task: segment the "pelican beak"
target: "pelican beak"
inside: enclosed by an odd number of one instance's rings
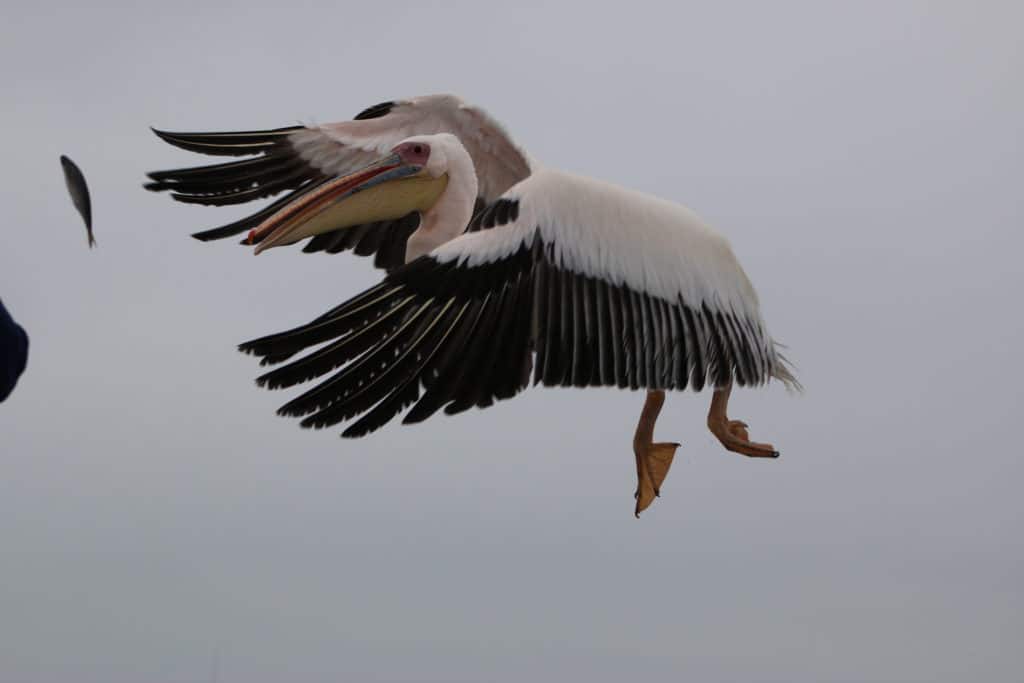
[[[404,162],[399,154],[391,154],[349,175],[328,181],[317,189],[296,199],[249,232],[245,244],[256,244],[255,254],[272,247],[290,244],[312,236],[372,222],[398,219],[414,211],[425,211],[435,203],[447,184],[447,174],[434,178],[422,172],[421,166]]]

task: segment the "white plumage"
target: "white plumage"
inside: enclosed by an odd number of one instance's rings
[[[709,227],[687,207],[612,184],[542,167],[527,179],[511,188],[503,197],[520,201],[519,218],[497,233],[481,233],[463,236],[436,251],[440,260],[465,259],[472,265],[504,257],[524,242],[531,242],[535,230],[539,229],[545,241],[556,245],[556,260],[574,272],[599,277],[617,285],[622,284],[671,302],[681,297],[696,304],[709,303],[746,315],[758,312],[758,297],[725,238]]]
[[[376,263],[390,271],[384,281],[305,325],[240,345],[242,350],[262,356],[264,364],[278,364],[309,348],[320,347],[261,376],[258,383],[278,389],[334,373],[281,408],[280,414],[303,417],[303,426],[320,428],[358,418],[343,434],[359,437],[380,427],[411,405],[404,422],[421,422],[442,407],[451,414],[515,395],[532,379],[547,386],[614,386],[649,391],[634,441],[638,472],[637,513],[652,502],[678,444],[653,444],[653,427],[667,389],[715,387],[707,425],[727,449],[757,457],[777,457],[774,447],[749,441],[744,423],[726,418],[726,407],[732,384],[757,385],[774,378],[800,388],[766,329],[755,290],[725,239],[685,206],[604,182],[545,168],[528,158],[489,114],[448,94],[376,104],[348,122],[250,133],[158,133],[171,144],[212,154],[261,154],[248,162],[153,173],[150,190],[176,190],[181,201],[236,203],[290,188],[294,193],[241,221],[195,235],[201,239],[223,237],[253,226],[248,242],[268,241],[259,250],[314,235],[303,250],[376,254]]]

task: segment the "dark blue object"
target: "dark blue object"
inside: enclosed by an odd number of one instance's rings
[[[11,317],[0,300],[0,402],[6,399],[13,389],[18,379],[26,366],[28,351],[28,337],[25,331]]]

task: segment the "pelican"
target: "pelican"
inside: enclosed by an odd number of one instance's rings
[[[754,458],[778,458],[773,445],[750,441],[747,423],[727,416],[732,386],[761,386],[775,378],[792,390],[801,388],[763,320],[757,295],[727,241],[683,205],[610,184],[544,167],[526,155],[488,113],[448,94],[375,104],[346,122],[235,133],[155,133],[172,145],[207,154],[251,156],[243,161],[150,173],[149,190],[172,190],[178,200],[195,203],[232,205],[290,189],[290,193],[247,218],[193,235],[204,241],[249,232],[243,243],[255,245],[255,253],[308,239],[302,251],[375,255],[375,265],[388,270],[381,282],[303,325],[241,344],[239,348],[276,367],[256,379],[259,385],[278,390],[330,375],[282,406],[277,413],[300,418],[302,427],[324,428],[351,421],[342,435],[361,438],[404,412],[403,424],[422,422],[440,409],[451,415],[516,395],[529,385],[622,388],[646,391],[632,444],[637,471],[636,516],[656,499],[680,443],[654,441],[654,428],[668,390],[712,390],[707,427],[727,450]]]

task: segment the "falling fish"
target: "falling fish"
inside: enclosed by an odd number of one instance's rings
[[[66,184],[73,203],[85,222],[88,238],[88,242],[90,249],[97,244],[92,231],[91,203],[88,188],[84,176],[78,166],[67,156],[61,155],[60,160],[63,168]]]

